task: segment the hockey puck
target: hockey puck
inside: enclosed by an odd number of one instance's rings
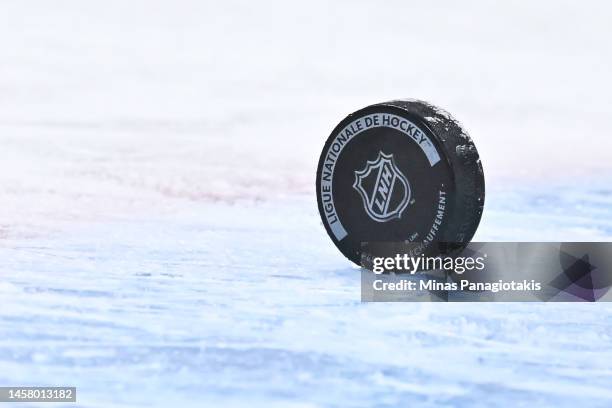
[[[419,244],[420,253],[430,256],[440,255],[441,244],[447,243],[465,245],[471,240],[479,224],[484,204],[484,178],[480,158],[471,139],[461,125],[446,112],[423,101],[409,100],[398,100],[368,106],[349,115],[336,126],[325,144],[318,163],[316,186],[318,206],[323,223],[332,241],[346,257],[357,264],[361,264],[362,244],[368,242],[409,242]]]

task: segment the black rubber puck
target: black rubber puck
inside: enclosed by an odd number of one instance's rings
[[[431,256],[438,256],[443,243],[466,244],[471,240],[479,224],[484,204],[484,176],[478,153],[471,139],[461,125],[446,112],[423,101],[409,100],[397,100],[369,106],[349,115],[335,127],[324,146],[318,165],[316,187],[319,211],[326,229],[333,242],[346,257],[357,264],[361,263],[361,247],[363,242],[411,242],[419,244],[420,252]]]

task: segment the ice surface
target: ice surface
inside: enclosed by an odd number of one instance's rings
[[[609,11],[605,3],[536,2],[490,3],[261,2],[21,1],[0,4],[0,385],[76,385],[80,406],[247,406],[251,407],[388,406],[612,406],[612,305],[600,304],[360,304],[359,272],[334,249],[320,224],[314,200],[314,169],[325,138],[344,114],[370,103],[404,96],[429,100],[452,112],[467,127],[481,153],[487,179],[487,203],[477,240],[612,240],[612,218],[610,90]]]

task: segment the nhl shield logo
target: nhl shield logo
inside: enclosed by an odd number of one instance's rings
[[[364,169],[355,172],[355,181],[353,186],[359,193],[363,201],[365,211],[369,215],[371,219],[377,222],[386,222],[396,218],[400,218],[402,213],[406,208],[410,200],[411,193],[409,182],[396,165],[392,154],[388,155],[380,151],[378,157],[375,161],[368,161]]]

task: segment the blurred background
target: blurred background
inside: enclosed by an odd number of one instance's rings
[[[323,406],[481,405],[490,407],[517,404],[571,406],[588,399],[591,406],[610,406],[612,310],[607,304],[514,304],[510,305],[360,304],[358,272],[332,247],[318,218],[314,188],[316,163],[326,137],[343,116],[368,104],[399,98],[419,98],[443,107],[463,123],[475,141],[482,159],[487,185],[485,212],[476,239],[510,241],[609,241],[612,237],[610,52],[612,8],[602,1],[481,2],[343,1],[330,2],[52,1],[0,2],[0,385],[76,385],[81,406],[244,406],[314,407]]]

